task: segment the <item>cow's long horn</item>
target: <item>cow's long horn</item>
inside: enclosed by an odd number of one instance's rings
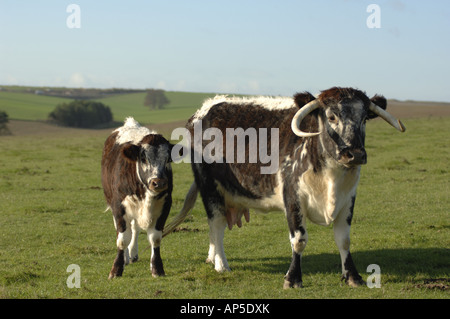
[[[395,128],[401,132],[405,132],[406,129],[402,122],[372,102],[369,107],[371,111],[379,116]]]
[[[294,116],[291,123],[291,128],[294,133],[295,134],[300,137],[309,137],[316,136],[320,134],[320,132],[310,133],[312,132],[304,132],[300,130],[300,125],[303,119],[311,112],[319,107],[320,103],[318,100],[314,100],[301,107]]]

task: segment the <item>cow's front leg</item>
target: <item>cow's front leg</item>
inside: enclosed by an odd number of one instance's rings
[[[292,259],[291,264],[287,273],[285,277],[285,280],[283,288],[303,288],[302,278],[301,261],[302,252],[306,246],[307,240],[307,230],[303,227],[299,227],[300,229],[294,231],[294,235],[290,230],[290,238],[292,250]]]
[[[160,248],[162,237],[162,231],[152,228],[147,231],[148,235],[148,239],[152,247],[152,252],[150,266],[151,271],[153,277],[165,276],[165,273],[160,253]]]
[[[285,196],[286,208],[286,215],[287,217],[290,235],[290,239],[292,250],[292,259],[290,267],[285,277],[285,280],[283,288],[299,288],[303,287],[302,282],[301,257],[302,253],[306,246],[308,240],[308,236],[305,225],[305,219],[302,215],[300,209],[300,203],[293,199],[290,201],[289,197]]]
[[[353,214],[353,210],[355,198],[353,197],[351,202],[348,208],[344,209],[338,216],[333,225],[335,241],[340,253],[342,266],[342,278],[349,286],[354,287],[366,284],[362,278],[359,274],[353,261],[349,250],[350,246],[350,232],[351,222]]]

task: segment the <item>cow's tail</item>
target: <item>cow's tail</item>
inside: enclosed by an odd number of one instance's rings
[[[191,210],[194,206],[197,198],[198,191],[197,186],[195,182],[193,182],[185,198],[185,200],[183,206],[181,210],[169,223],[165,225],[162,236],[164,237],[174,231],[176,227],[182,223],[186,218]]]

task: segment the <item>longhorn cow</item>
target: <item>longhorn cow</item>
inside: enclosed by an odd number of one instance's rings
[[[225,229],[236,224],[240,227],[242,215],[249,222],[249,208],[261,211],[281,210],[286,214],[292,251],[292,261],[285,277],[284,288],[302,287],[301,255],[308,241],[306,219],[321,225],[333,225],[335,242],[340,252],[342,267],[342,277],[349,286],[357,286],[364,283],[355,266],[350,253],[350,231],[361,167],[368,161],[365,146],[365,135],[366,121],[379,116],[401,132],[405,131],[403,124],[385,111],[388,101],[382,96],[376,95],[370,99],[358,89],[333,87],[320,93],[317,98],[307,92],[297,94],[292,98],[240,98],[220,96],[206,101],[203,105],[189,120],[186,127],[193,137],[195,128],[201,127],[203,131],[214,128],[225,134],[228,128],[242,128],[245,135],[251,129],[278,128],[278,136],[269,136],[264,145],[259,139],[257,148],[263,147],[278,155],[278,167],[272,174],[262,174],[262,160],[243,163],[224,159],[219,161],[197,161],[195,152],[199,149],[195,137],[191,139],[191,162],[195,180],[186,196],[184,214],[195,204],[196,194],[200,191],[208,218],[210,243],[207,262],[214,264],[215,270],[221,272],[230,270],[225,254],[223,243]],[[249,157],[253,144],[248,142],[245,147],[245,155]],[[275,138],[279,138],[277,148],[270,142]],[[223,152],[228,153],[227,144],[223,142]],[[203,140],[201,147],[207,146]]]

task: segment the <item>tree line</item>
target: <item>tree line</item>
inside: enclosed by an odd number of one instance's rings
[[[11,133],[7,125],[7,124],[9,121],[9,117],[7,113],[3,111],[0,111],[0,136],[3,135],[11,135]]]
[[[144,103],[144,106],[148,106],[151,110],[156,109],[163,109],[166,105],[170,103],[170,100],[166,97],[165,92],[164,90],[160,89],[148,89],[147,92]]]
[[[80,128],[96,128],[105,127],[113,123],[113,114],[109,106],[97,101],[87,100],[74,100],[70,102],[58,104],[52,112],[48,116],[48,121],[55,124],[64,126]],[[166,96],[164,90],[158,89],[148,89],[143,104],[151,110],[163,109],[170,101]],[[10,135],[11,133],[7,126],[9,119],[8,115],[5,111],[0,111],[0,135]]]
[[[113,120],[113,115],[109,107],[100,102],[81,100],[74,100],[74,101],[57,105],[55,109],[49,114],[48,119],[49,121],[60,125],[79,128],[92,128],[111,123]]]

